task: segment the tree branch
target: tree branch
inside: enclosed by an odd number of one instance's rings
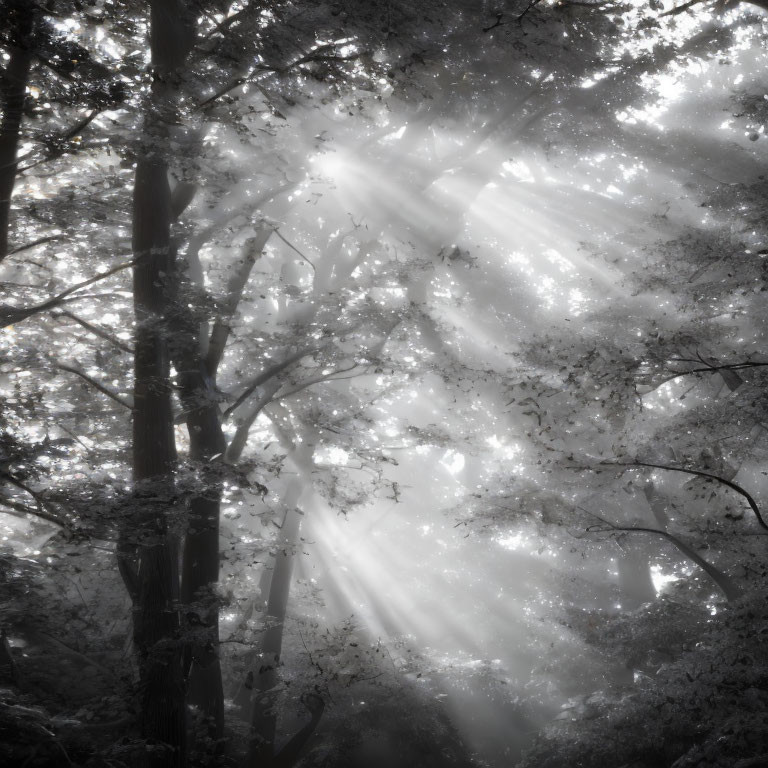
[[[283,67],[276,67],[259,64],[252,68],[247,74],[235,78],[210,97],[199,103],[194,110],[201,110],[205,109],[222,97],[236,88],[249,82],[260,74],[274,73],[284,75],[297,66],[313,62],[341,62],[353,60],[360,58],[359,53],[348,56],[328,56],[323,54],[327,51],[337,48],[337,43],[330,43],[318,47]]]
[[[5,327],[22,321],[36,314],[55,308],[73,293],[83,288],[110,277],[134,266],[145,257],[141,256],[128,262],[119,265],[84,281],[80,282],[40,304],[25,308],[12,307],[5,305],[0,310],[0,327]]]
[[[274,230],[269,227],[263,227],[256,237],[247,243],[244,254],[239,265],[229,280],[222,313],[216,319],[211,333],[205,362],[208,373],[215,380],[217,370],[223,356],[228,339],[231,332],[231,326],[227,321],[233,317],[241,300],[244,289],[256,260],[260,257],[266,244]]]
[[[272,366],[251,380],[244,391],[237,399],[233,405],[226,409],[223,415],[226,418],[233,412],[260,386],[281,373],[304,357],[319,350],[315,348],[305,348],[291,355],[283,361]]]
[[[768,524],[764,519],[760,510],[753,496],[742,487],[732,481],[717,475],[703,471],[653,463],[649,462],[633,461],[634,462],[602,462],[602,465],[609,466],[636,467],[640,466],[669,471],[674,471],[717,481],[741,495],[747,502],[752,510],[760,526],[764,529],[768,531]]]
[[[677,15],[684,12],[694,6],[705,2],[709,2],[709,0],[691,0],[682,5],[671,9],[660,14],[659,13],[659,18],[669,16]]]
[[[237,462],[246,446],[250,429],[262,411],[272,400],[275,393],[279,388],[281,384],[279,380],[275,378],[266,386],[262,394],[239,425],[232,440],[225,453],[225,458],[228,463],[233,463]]]
[[[62,317],[67,317],[80,325],[93,334],[109,342],[123,351],[133,355],[133,349],[119,340],[104,330],[95,326],[71,312],[67,310],[61,310],[53,316],[57,318]]]
[[[314,263],[305,255],[294,245],[289,241],[280,233],[279,229],[275,229],[274,232],[278,237],[296,253],[304,260],[309,264],[313,271],[313,273],[317,271]]]
[[[10,507],[25,511],[62,528],[69,529],[69,525],[60,520],[59,516],[52,512],[48,512],[47,505],[41,495],[19,480],[12,473],[5,471],[1,471],[0,477],[28,494],[34,499],[38,511],[33,511],[26,508],[26,505],[20,505],[16,502],[11,502]],[[2,500],[1,504],[5,505],[11,500]]]
[[[663,530],[637,526],[620,526],[606,520],[598,515],[583,508],[579,508],[589,515],[599,520],[601,525],[588,527],[587,532],[606,532],[606,531],[631,533],[636,532],[660,536],[671,542],[679,551],[703,570],[721,590],[729,602],[738,599],[743,593],[740,587],[725,573],[705,560],[691,547],[674,535]]]
[[[37,517],[61,528],[67,530],[71,530],[69,523],[60,519],[56,516],[50,513],[46,512],[44,508],[39,507],[35,508],[29,506],[6,498],[0,498],[0,506],[4,507],[9,510],[14,510],[8,514],[27,515],[31,515]],[[19,485],[11,479],[10,481],[15,485]],[[29,492],[29,488],[23,487],[25,491]],[[8,475],[2,476],[8,479]]]
[[[285,392],[279,394],[274,400],[283,400],[318,383],[327,381],[352,378],[356,377],[346,377],[339,375],[351,371],[359,367],[355,364],[347,368],[338,369],[327,374],[316,376],[301,382]]]
[[[9,251],[9,255],[11,255],[19,253],[45,243],[62,239],[65,237],[62,233],[58,235],[52,235],[40,238],[36,240],[18,247],[14,248]]]
[[[27,166],[21,168],[17,168],[17,175],[20,175],[44,163],[62,156],[71,148],[64,145],[80,133],[101,113],[102,109],[93,109],[91,112],[66,132],[44,140],[40,140],[45,146],[47,150],[45,156]],[[34,153],[30,152],[16,162],[20,162]]]
[[[60,369],[74,374],[81,378],[100,392],[129,410],[133,410],[133,404],[109,388],[99,382],[80,369],[60,363],[56,363],[57,367]]]
[[[302,702],[311,714],[311,720],[301,728],[276,755],[273,762],[274,768],[292,768],[297,761],[304,747],[316,729],[322,717],[325,703],[320,696],[311,693],[301,698]]]

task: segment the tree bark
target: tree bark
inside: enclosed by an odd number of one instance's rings
[[[191,640],[187,645],[185,663],[188,681],[188,703],[198,709],[208,721],[208,735],[215,742],[222,740],[224,725],[224,697],[219,656],[219,604],[216,589],[219,578],[219,538],[221,487],[219,466],[211,463],[218,454],[222,459],[226,446],[212,379],[206,372],[197,334],[197,324],[185,309],[185,302],[176,302],[176,311],[184,313],[180,327],[175,326],[176,363],[179,388],[190,440],[190,458],[199,466],[201,490],[190,499],[182,563],[181,598],[187,618],[187,625]]]
[[[155,77],[144,125],[144,146],[137,164],[133,202],[133,251],[137,260],[133,274],[134,305],[136,320],[134,355],[133,472],[137,505],[136,549],[138,568],[135,588],[134,641],[139,659],[142,707],[140,719],[141,733],[149,744],[148,761],[149,768],[185,768],[187,759],[185,688],[178,594],[178,559],[174,539],[169,532],[167,515],[175,500],[175,473],[177,461],[174,433],[168,333],[168,317],[170,306],[169,279],[174,270],[175,253],[170,239],[173,210],[168,175],[168,121],[175,111],[175,94],[180,83],[175,74],[183,64],[190,47],[186,8],[177,0],[152,0],[151,5],[150,39]]]
[[[145,256],[134,268],[134,304],[136,319],[134,377],[133,446],[133,473],[137,504],[142,504],[135,518],[139,529],[131,534],[136,537],[138,565],[134,619],[134,642],[138,653],[142,691],[141,734],[155,749],[148,754],[149,766],[186,766],[186,723],[179,615],[175,592],[177,566],[166,517],[174,492],[176,462],[169,360],[164,321],[167,299],[165,280],[172,256],[170,245],[170,195],[165,164],[151,154],[138,162],[135,182],[133,248],[136,256]],[[123,543],[122,552],[131,548]]]
[[[27,0],[10,4],[8,17],[4,22],[10,29],[10,36],[13,43],[9,50],[10,57],[2,75],[2,106],[3,116],[0,125],[0,262],[9,254],[10,208],[16,174],[18,149],[26,90],[32,59],[31,37],[34,24],[35,6]]]

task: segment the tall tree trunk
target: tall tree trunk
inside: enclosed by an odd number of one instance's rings
[[[276,698],[285,619],[294,561],[294,548],[298,539],[300,524],[300,514],[296,506],[303,489],[301,479],[294,479],[288,487],[285,498],[285,512],[271,580],[267,607],[266,628],[261,644],[258,662],[259,668],[253,680],[254,695],[251,714],[251,740],[246,765],[250,768],[260,768],[271,765],[275,757],[275,742],[277,719]]]
[[[135,342],[133,435],[133,470],[137,503],[142,503],[137,515],[138,538],[134,620],[134,641],[139,659],[142,693],[141,732],[152,748],[147,757],[150,768],[183,768],[187,761],[185,690],[179,608],[177,598],[178,560],[174,543],[168,529],[167,513],[175,501],[175,471],[177,462],[174,433],[168,335],[169,277],[174,271],[175,255],[170,238],[173,213],[168,174],[168,124],[175,113],[176,94],[181,81],[177,75],[192,45],[187,11],[179,0],[151,0],[150,46],[155,76],[144,126],[144,146],[137,164],[133,203],[133,252],[139,263],[134,267],[133,284],[136,321]]]
[[[142,504],[137,516],[138,567],[134,615],[134,642],[139,658],[142,693],[141,731],[149,743],[158,747],[149,757],[150,766],[184,766],[186,762],[186,724],[179,614],[174,595],[178,567],[167,526],[167,507],[173,503],[176,460],[168,351],[164,320],[167,292],[165,282],[172,257],[170,245],[170,192],[165,164],[150,154],[138,162],[135,183],[133,249],[140,262],[134,269],[134,306],[136,314],[133,431],[133,472],[137,504]]]
[[[17,168],[17,152],[19,143],[25,96],[32,58],[31,37],[34,23],[35,6],[27,0],[7,4],[8,17],[2,21],[9,28],[12,44],[9,51],[10,57],[2,73],[2,123],[0,123],[0,262],[9,254],[10,209]]]

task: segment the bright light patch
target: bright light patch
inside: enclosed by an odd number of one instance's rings
[[[527,540],[525,536],[519,532],[510,536],[501,537],[496,540],[499,545],[506,549],[514,551],[521,549]]]
[[[664,573],[659,566],[655,565],[651,567],[651,577],[654,588],[657,594],[661,593],[667,584],[673,583],[678,580],[678,576],[670,573]]]
[[[317,450],[317,461],[319,463],[337,466],[346,466],[349,461],[349,454],[344,450],[337,446],[324,446]]]
[[[528,165],[521,161],[509,160],[502,164],[503,175],[509,174],[518,180],[524,182],[534,182],[535,178]]]
[[[465,467],[465,457],[460,453],[449,449],[444,455],[440,462],[452,476],[457,474]]]

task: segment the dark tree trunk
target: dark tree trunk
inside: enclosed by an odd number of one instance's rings
[[[134,641],[139,660],[142,699],[141,732],[151,748],[147,757],[150,768],[185,768],[187,760],[185,688],[178,594],[178,558],[174,540],[168,529],[168,515],[175,502],[175,473],[177,460],[174,433],[168,333],[170,303],[169,278],[174,272],[175,253],[170,239],[173,210],[168,175],[168,124],[175,113],[176,96],[180,82],[177,74],[190,48],[190,33],[184,6],[177,0],[152,0],[150,34],[155,79],[144,127],[144,144],[137,164],[133,203],[133,252],[138,262],[134,269],[135,346],[133,436],[133,469],[137,507],[135,536],[138,567],[135,580]]]
[[[137,530],[133,532],[137,546],[138,570],[135,589],[134,640],[139,659],[142,694],[141,734],[156,750],[149,754],[150,766],[184,766],[186,762],[186,724],[179,614],[174,594],[178,568],[167,524],[168,507],[173,504],[176,460],[169,361],[164,319],[167,293],[165,282],[172,256],[170,245],[170,195],[165,164],[150,154],[138,162],[135,181],[133,251],[142,260],[134,269],[135,345],[133,435],[133,468],[136,502],[141,505],[136,516]]]
[[[197,322],[185,312],[186,302],[180,301],[176,306],[182,317],[175,334],[175,346],[178,351],[175,357],[180,393],[185,412],[190,441],[190,458],[199,465],[201,489],[190,501],[188,522],[182,564],[181,600],[185,607],[191,642],[187,644],[185,664],[189,680],[188,703],[198,709],[208,721],[208,736],[218,742],[222,739],[224,723],[224,698],[219,656],[219,604],[216,592],[219,575],[219,527],[221,492],[220,465],[210,463],[218,456],[222,458],[226,447],[212,380],[206,372],[197,335]]]
[[[10,57],[2,73],[2,122],[0,126],[0,262],[9,254],[10,209],[17,168],[17,153],[20,135],[26,89],[32,58],[31,36],[34,24],[34,5],[26,0],[19,2],[8,3],[4,9],[8,16],[2,23],[9,29],[9,36],[12,42],[9,51]]]

